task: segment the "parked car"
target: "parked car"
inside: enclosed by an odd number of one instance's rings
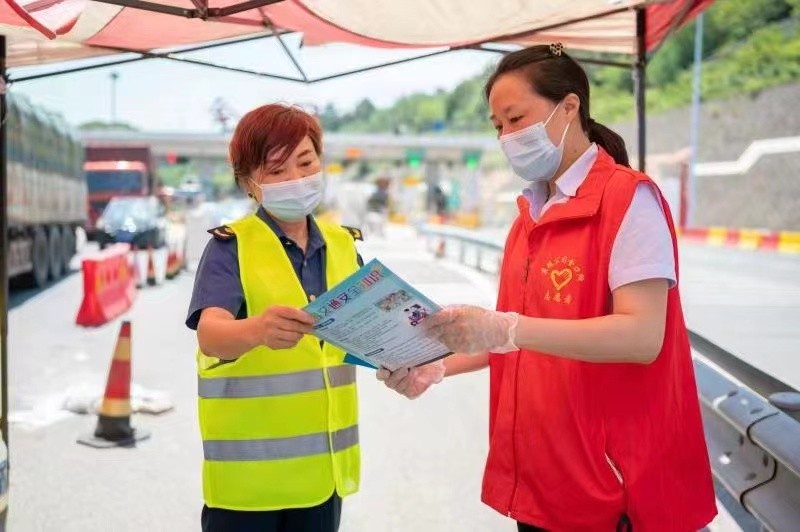
[[[150,246],[154,248],[160,248],[166,244],[167,220],[166,206],[155,196],[144,196],[142,197],[114,197],[108,204],[97,222],[97,239],[101,248],[114,243],[128,243],[141,249]]]

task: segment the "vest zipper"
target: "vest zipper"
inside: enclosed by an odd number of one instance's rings
[[[607,453],[603,453],[608,464],[618,481],[621,486],[624,486],[624,481],[621,472],[614,462]]]
[[[514,409],[512,420],[512,431],[511,435],[512,441],[512,453],[514,468],[514,480],[511,498],[509,504],[508,517],[511,517],[513,504],[516,494],[518,482],[516,436],[516,425],[518,402],[519,363],[520,365],[521,352],[519,352],[516,359],[514,381],[514,401],[513,405]],[[522,301],[522,314],[525,315],[525,306],[527,287],[527,282],[531,260],[530,255],[526,259],[523,272]]]

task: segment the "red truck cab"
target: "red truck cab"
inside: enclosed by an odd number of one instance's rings
[[[91,143],[86,145],[86,156],[84,167],[88,191],[88,217],[86,230],[91,240],[95,234],[97,220],[111,199],[118,196],[145,196],[154,194],[154,167],[149,145],[99,144]]]

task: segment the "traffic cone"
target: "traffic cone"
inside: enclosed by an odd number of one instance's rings
[[[130,423],[131,408],[130,397],[131,365],[131,325],[130,321],[123,321],[110,367],[106,388],[98,416],[98,421],[93,434],[89,434],[79,438],[78,443],[97,448],[106,448],[124,446],[133,446],[135,442],[150,437],[150,432],[133,428]]]

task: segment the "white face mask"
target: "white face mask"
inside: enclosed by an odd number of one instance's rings
[[[262,195],[261,206],[279,220],[290,222],[302,220],[311,213],[321,202],[324,184],[321,172],[298,179],[271,184],[259,184]]]
[[[563,155],[564,142],[569,126],[568,122],[558,146],[554,145],[550,139],[545,127],[561,104],[560,101],[545,122],[539,122],[521,130],[500,137],[501,146],[511,166],[516,174],[527,181],[536,182],[542,182],[549,181],[555,174],[561,162]]]

